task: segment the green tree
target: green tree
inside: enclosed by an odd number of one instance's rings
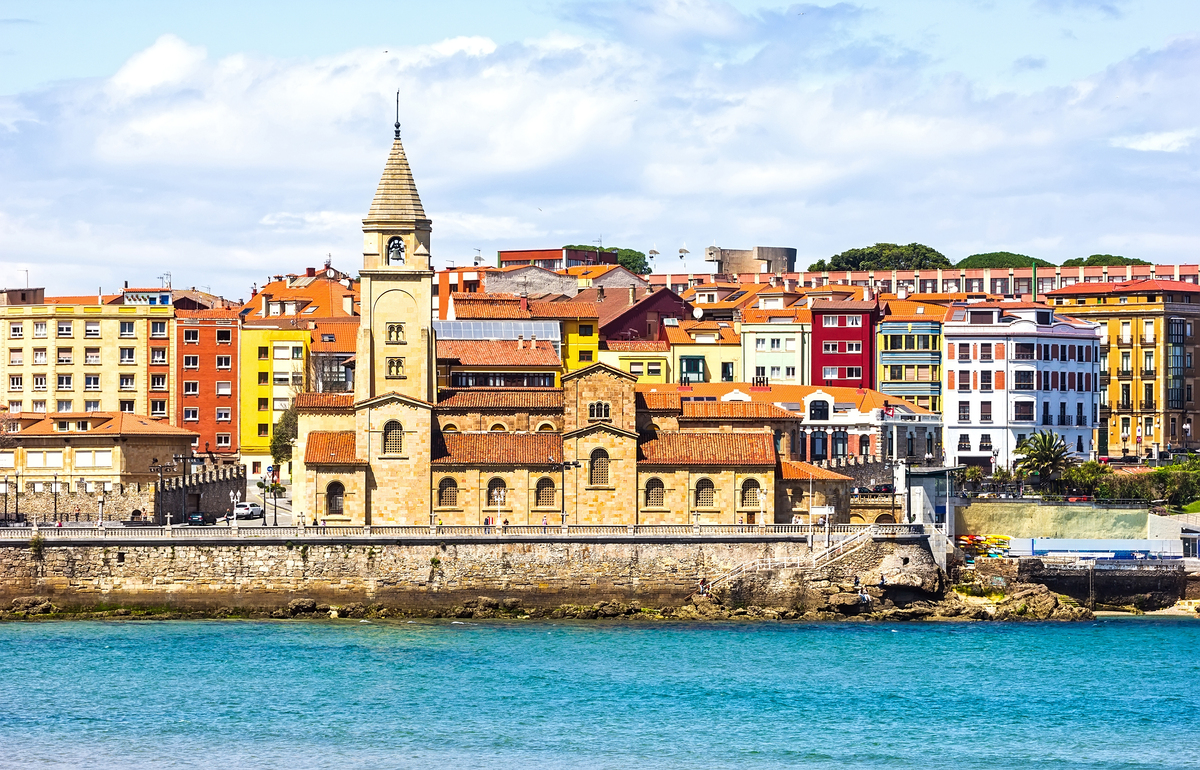
[[[809,271],[882,270],[917,270],[954,267],[945,256],[931,247],[917,243],[902,245],[887,243],[878,243],[872,246],[847,250],[826,260],[822,259],[809,266]]]
[[[1112,476],[1112,470],[1107,464],[1094,461],[1088,461],[1068,469],[1062,475],[1063,480],[1072,487],[1090,495],[1094,493],[1107,476]]]
[[[1070,468],[1073,463],[1063,438],[1051,431],[1037,431],[1028,436],[1016,449],[1022,455],[1015,465],[1031,476],[1036,473],[1041,483],[1046,483],[1056,474],[1060,474]]]
[[[1064,261],[1062,266],[1067,267],[1090,266],[1115,266],[1138,265],[1148,265],[1152,263],[1140,259],[1127,257],[1116,255],[1107,255],[1095,254],[1085,258],[1075,258]]]
[[[292,455],[292,443],[297,437],[297,416],[294,404],[281,414],[275,425],[270,445],[270,450],[273,462],[277,466],[291,459]]]
[[[601,251],[617,254],[617,264],[638,275],[645,275],[650,273],[651,269],[645,253],[631,249],[612,247],[599,248],[595,246],[577,245],[566,245],[561,248],[588,251]]]
[[[966,468],[963,474],[963,478],[966,483],[977,484],[981,482],[983,478],[983,472],[981,468],[973,465]]]
[[[1019,268],[1034,265],[1041,267],[1054,267],[1054,263],[1025,255],[1002,251],[995,252],[975,254],[965,258],[954,266],[958,268],[969,269],[996,268]]]

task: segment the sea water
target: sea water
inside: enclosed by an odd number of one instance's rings
[[[860,768],[1200,768],[1200,622],[1188,619],[1139,618],[1076,623],[799,624],[795,623],[696,624],[636,622],[463,621],[209,621],[15,622],[0,624],[0,767],[453,768]]]

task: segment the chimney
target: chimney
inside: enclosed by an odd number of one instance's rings
[[[523,311],[528,311],[528,296],[527,292],[522,291],[520,295],[520,309]]]
[[[124,281],[124,288],[127,289],[128,289],[128,280]]]
[[[306,277],[315,277],[316,271],[315,267],[307,267],[306,270]]]
[[[346,315],[353,315],[353,296],[348,294],[342,297],[343,310]]]
[[[517,342],[517,349],[520,350],[524,348],[524,342],[523,335],[518,335]]]
[[[536,343],[537,341],[536,334],[532,334],[530,341],[530,349],[536,349]]]
[[[904,301],[908,296],[908,291],[907,286],[903,285],[897,288],[897,298]]]
[[[636,287],[630,286],[628,290],[629,292],[629,304],[632,305],[636,302]]]
[[[603,302],[605,297],[605,292],[603,286],[598,286],[597,289],[596,302]]]

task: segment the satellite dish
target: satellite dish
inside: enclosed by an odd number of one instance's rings
[[[704,313],[703,309],[698,307],[694,307],[692,312],[693,316],[696,320],[702,319]]]
[[[679,248],[679,256],[682,261],[686,258],[686,255],[690,253],[686,248]]]

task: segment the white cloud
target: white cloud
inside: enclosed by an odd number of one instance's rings
[[[400,88],[404,144],[434,230],[434,261],[469,259],[476,249],[550,247],[595,240],[673,254],[690,242],[696,270],[704,244],[793,246],[812,259],[876,241],[924,241],[953,257],[1005,247],[1056,260],[1100,251],[1105,238],[1121,237],[1125,253],[1150,259],[1190,259],[1196,158],[1185,150],[1200,124],[1200,84],[1189,75],[1200,66],[1200,39],[1183,37],[1073,83],[1028,94],[992,93],[959,76],[932,75],[919,53],[854,35],[854,6],[803,7],[805,15],[741,15],[725,4],[696,0],[587,5],[601,35],[556,35],[502,46],[482,37],[456,37],[428,46],[346,51],[332,56],[283,60],[243,54],[215,58],[191,43],[168,35],[132,58],[108,81],[68,83],[18,96],[0,107],[0,155],[6,184],[0,187],[0,229],[7,263],[70,264],[52,276],[60,291],[89,290],[100,280],[138,280],[172,269],[178,284],[209,284],[238,296],[265,275],[318,263],[328,253],[347,270],[360,260],[362,224],[391,140],[395,88]],[[1175,152],[1167,164],[1126,149]]]
[[[1200,132],[1196,129],[1148,133],[1130,136],[1117,137],[1110,140],[1111,146],[1146,152],[1176,152],[1186,149]]]

